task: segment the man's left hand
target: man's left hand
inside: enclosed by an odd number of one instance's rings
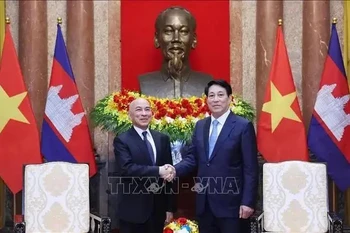
[[[166,218],[165,222],[166,224],[170,223],[173,219],[173,213],[171,212],[166,212]]]
[[[255,210],[247,206],[241,205],[240,208],[239,218],[247,219],[248,218],[253,214],[254,211]]]

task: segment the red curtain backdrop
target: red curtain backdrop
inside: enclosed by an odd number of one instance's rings
[[[157,15],[166,8],[172,6],[181,6],[186,8],[191,11],[197,21],[197,48],[191,52],[190,58],[192,69],[213,75],[215,79],[224,79],[229,81],[230,77],[230,58],[229,35],[230,31],[229,24],[229,0],[211,1],[153,1],[121,0],[121,81],[122,87],[131,90],[139,90],[137,76],[143,73],[155,71],[160,69],[162,59],[160,50],[155,48],[153,41],[155,31],[154,26]]]

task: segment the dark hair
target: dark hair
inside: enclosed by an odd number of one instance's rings
[[[184,8],[179,6],[172,6],[174,7],[170,7],[164,10],[158,15],[156,19],[155,26],[156,32],[158,32],[160,28],[161,21],[163,21],[163,19],[166,14],[167,13],[173,10],[177,10],[185,12],[188,16],[188,19],[191,27],[194,32],[196,29],[196,20],[193,16],[191,12]]]
[[[206,96],[208,96],[209,88],[214,85],[217,85],[222,87],[226,90],[227,96],[233,95],[232,94],[232,89],[229,83],[228,83],[224,80],[213,80],[209,82],[205,88],[204,92]]]

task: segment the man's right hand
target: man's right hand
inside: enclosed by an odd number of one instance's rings
[[[159,173],[160,177],[170,182],[171,181],[175,178],[176,174],[176,171],[174,167],[173,166],[169,164],[165,164],[165,165],[159,167]]]

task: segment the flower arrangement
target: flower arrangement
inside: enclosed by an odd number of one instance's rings
[[[206,104],[206,96],[199,97],[181,98],[176,99],[158,98],[150,96],[146,96],[138,93],[126,90],[121,90],[123,91],[113,93],[102,99],[95,106],[91,113],[91,117],[93,122],[104,130],[118,134],[123,132],[130,128],[131,122],[128,116],[128,106],[133,100],[139,97],[147,99],[150,103],[154,116],[150,124],[150,128],[167,134],[172,142],[177,141],[181,141],[188,142],[191,138],[194,127],[197,121],[204,118],[210,114],[209,110]],[[254,120],[254,109],[247,103],[238,97],[234,96],[230,107],[233,112],[238,115],[246,118],[250,120]]]
[[[185,218],[178,218],[170,223],[166,226],[164,228],[163,233],[199,233],[198,224],[193,221],[189,220]]]

